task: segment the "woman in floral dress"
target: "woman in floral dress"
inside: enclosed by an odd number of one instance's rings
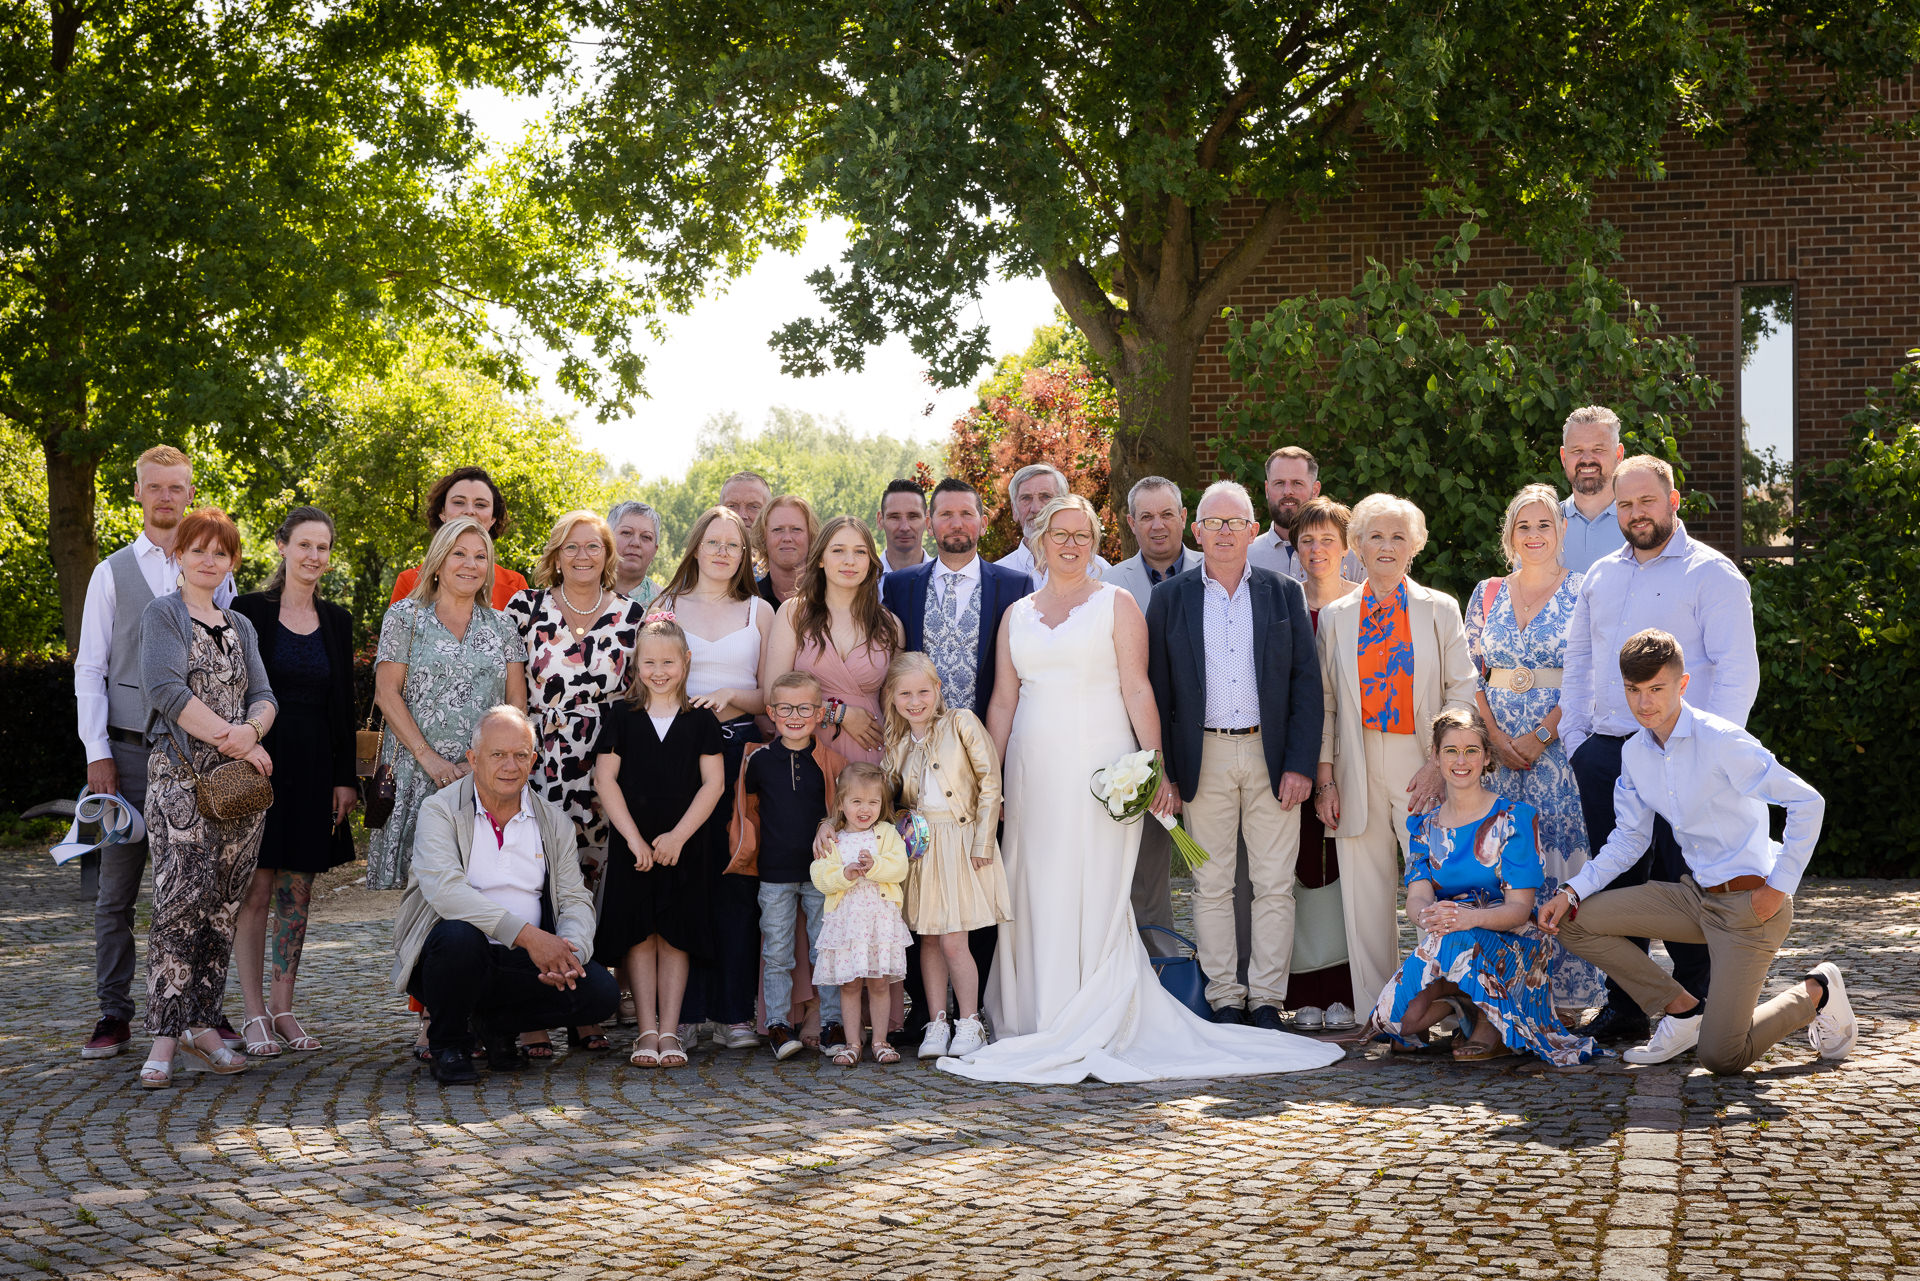
[[[578,510],[563,515],[554,526],[534,577],[539,586],[517,594],[504,608],[527,646],[527,709],[540,735],[540,757],[529,783],[539,795],[559,806],[574,823],[583,875],[590,887],[597,884],[607,856],[609,827],[592,785],[592,756],[606,705],[624,695],[631,678],[633,648],[645,611],[643,605],[613,591],[616,561],[611,529],[594,511]],[[599,1028],[583,1027],[570,1031],[574,1046],[595,1050],[609,1048]],[[531,1032],[523,1041],[537,1057],[547,1034]]]
[[[1468,602],[1464,619],[1470,650],[1479,674],[1478,709],[1489,728],[1496,765],[1491,784],[1496,794],[1531,806],[1535,813],[1545,879],[1540,900],[1545,903],[1589,858],[1588,839],[1576,780],[1558,733],[1560,688],[1567,634],[1582,578],[1559,563],[1565,523],[1556,492],[1546,485],[1530,485],[1515,496],[1506,513],[1501,541],[1514,573],[1478,584]],[[1558,948],[1552,971],[1554,1004],[1565,1019],[1606,1002],[1605,976],[1595,965]]]

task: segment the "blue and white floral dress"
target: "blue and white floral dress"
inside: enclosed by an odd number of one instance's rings
[[[1530,733],[1559,703],[1561,688],[1534,684],[1524,689],[1490,683],[1487,675],[1495,669],[1563,669],[1567,633],[1583,576],[1572,572],[1524,629],[1518,625],[1505,580],[1486,580],[1475,587],[1465,611],[1465,630],[1482,688],[1499,728],[1515,738]],[[1557,738],[1526,771],[1497,766],[1490,783],[1496,794],[1529,805],[1537,812],[1537,827],[1545,881],[1538,899],[1544,905],[1589,859],[1589,844],[1577,783],[1563,745]],[[1605,976],[1595,965],[1559,948],[1551,974],[1554,1004],[1563,1011],[1601,1006],[1606,1002]],[[1490,583],[1496,584],[1490,607],[1486,595]]]
[[[1385,1033],[1400,1044],[1418,1044],[1399,1031],[1407,1008],[1420,992],[1442,980],[1454,983],[1496,1028],[1506,1046],[1562,1067],[1585,1062],[1600,1052],[1592,1039],[1567,1033],[1555,1011],[1550,988],[1551,962],[1563,949],[1530,918],[1512,932],[1478,928],[1426,935],[1383,990],[1368,1024],[1367,1034]],[[1408,818],[1412,852],[1404,883],[1432,882],[1437,899],[1477,907],[1500,905],[1510,890],[1541,889],[1544,880],[1536,832],[1536,814],[1531,806],[1500,798],[1483,818],[1453,829],[1438,823],[1438,810]]]

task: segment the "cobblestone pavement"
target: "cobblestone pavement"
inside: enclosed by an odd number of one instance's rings
[[[1824,956],[1841,962],[1865,1027],[1857,1056],[1840,1067],[1814,1066],[1804,1040],[1781,1047],[1744,1077],[1722,1081],[1680,1065],[1552,1070],[1353,1057],[1323,1072],[1247,1080],[1039,1089],[966,1083],[912,1063],[840,1072],[810,1053],[779,1065],[765,1052],[696,1051],[686,1071],[637,1071],[617,1055],[565,1054],[550,1067],[441,1090],[404,1053],[410,1022],[385,990],[392,897],[348,889],[323,901],[302,972],[302,1012],[327,1049],[263,1062],[239,1077],[190,1076],[163,1093],[134,1088],[140,1053],[85,1064],[75,1052],[93,1022],[91,936],[73,871],[19,851],[0,858],[0,1275],[367,1278],[405,1275],[534,1278],[1374,1277],[1435,1270],[1482,1276],[1920,1278],[1920,1069],[1915,1068],[1920,882],[1810,882],[1775,983]]]

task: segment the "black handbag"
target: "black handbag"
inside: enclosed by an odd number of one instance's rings
[[[386,734],[385,719],[382,715],[382,724],[374,757],[375,763],[370,775],[362,779],[362,787],[365,825],[370,830],[382,829],[391,817],[397,799],[397,781],[393,764],[385,750],[394,736]],[[418,606],[409,624],[408,666],[411,666],[413,644],[417,629]],[[370,733],[378,701],[369,708],[367,727],[358,733],[363,736]]]

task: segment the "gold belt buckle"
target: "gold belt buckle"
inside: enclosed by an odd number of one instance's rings
[[[1523,692],[1531,688],[1534,683],[1534,675],[1532,669],[1526,668],[1516,668],[1513,672],[1509,682],[1511,688],[1517,692]]]

